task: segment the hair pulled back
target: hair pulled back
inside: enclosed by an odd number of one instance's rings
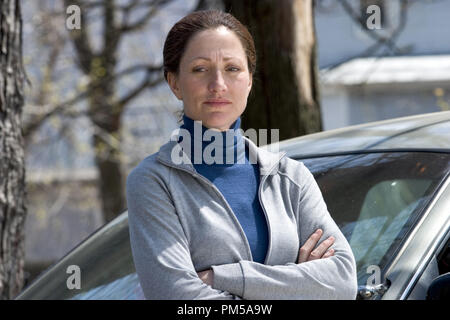
[[[164,76],[167,81],[167,72],[178,74],[181,59],[186,49],[189,40],[197,33],[205,30],[214,29],[224,26],[236,34],[240,41],[244,49],[246,55],[249,72],[254,75],[256,68],[256,52],[253,39],[247,28],[236,19],[233,15],[217,10],[206,10],[202,11],[196,11],[191,13],[180,20],[172,27],[167,36],[164,45],[163,53],[164,67]]]

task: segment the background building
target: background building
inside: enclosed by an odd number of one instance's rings
[[[318,58],[319,62],[322,117],[324,130],[332,129],[354,124],[424,113],[449,110],[450,94],[450,42],[445,40],[450,29],[450,21],[447,14],[450,9],[450,1],[418,1],[388,0],[326,1],[316,1],[315,19],[318,44]],[[381,18],[381,29],[370,30],[367,25],[368,15],[365,11],[368,4],[375,4],[380,8]],[[356,15],[363,16],[362,21],[355,19]]]

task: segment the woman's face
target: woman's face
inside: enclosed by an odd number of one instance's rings
[[[201,120],[203,125],[208,128],[213,128],[223,131],[230,128],[231,124],[244,112],[252,83],[252,77],[248,70],[247,59],[244,49],[238,37],[231,31],[225,27],[214,29],[204,30],[193,36],[188,43],[184,54],[181,59],[178,75],[169,72],[167,76],[169,85],[177,98],[183,101],[185,115],[194,120]]]

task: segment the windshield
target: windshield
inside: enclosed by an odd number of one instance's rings
[[[368,272],[370,266],[376,266],[384,270],[408,233],[415,224],[450,168],[450,155],[441,153],[400,153],[374,153],[304,159],[300,160],[312,171],[319,185],[330,213],[348,240],[354,253],[357,264],[359,285],[364,285],[371,273]],[[144,299],[134,267],[130,246],[127,216],[125,214],[114,223],[96,233],[74,250],[31,285],[19,298],[24,299]],[[70,289],[68,283],[72,275],[66,271],[71,264],[79,267],[81,283],[79,289]]]
[[[349,242],[357,262],[358,284],[365,285],[369,276],[373,273],[374,268],[379,268],[381,276],[410,230],[414,227],[424,209],[432,198],[446,174],[450,169],[450,155],[435,153],[400,153],[376,153],[306,159],[301,160],[313,173],[318,183],[330,213]]]

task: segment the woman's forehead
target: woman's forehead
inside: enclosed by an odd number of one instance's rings
[[[210,29],[202,31],[195,35],[189,42],[184,55],[187,62],[190,62],[197,59],[208,60],[215,59],[219,54],[222,60],[241,59],[245,58],[245,51],[237,35],[232,31],[224,27],[219,29]]]

